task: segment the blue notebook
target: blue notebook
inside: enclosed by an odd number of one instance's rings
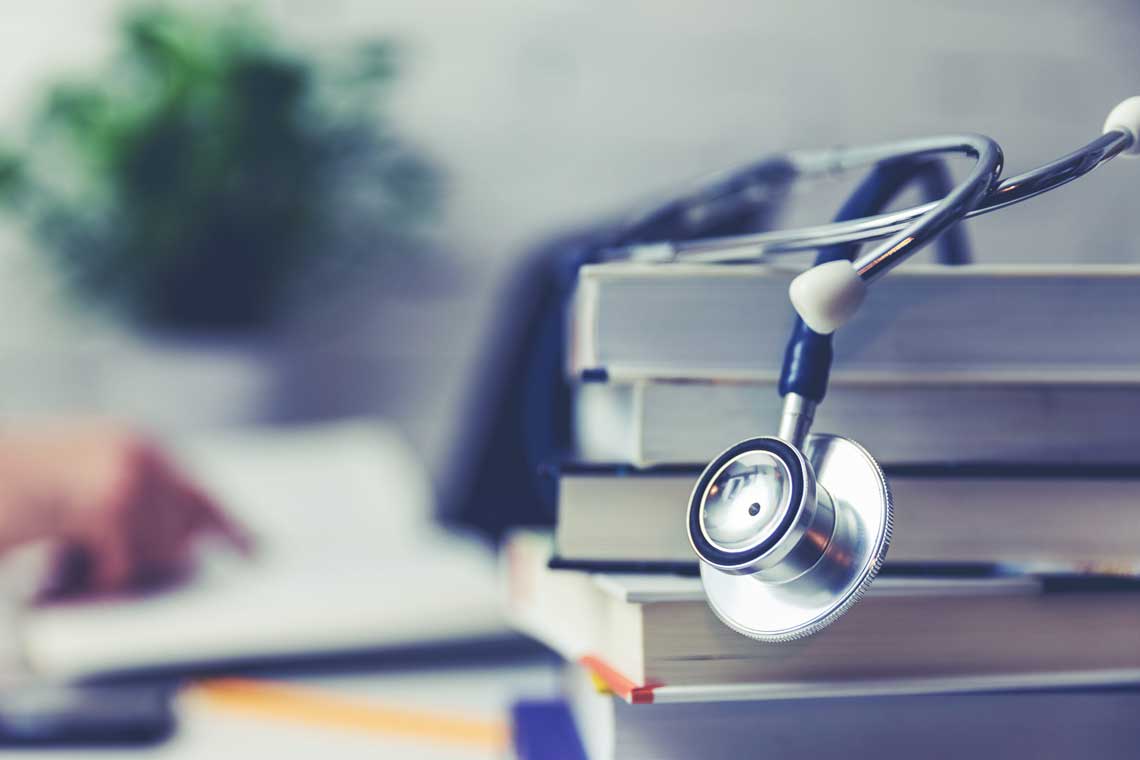
[[[523,700],[514,704],[511,711],[512,723],[512,736],[516,757],[520,760],[586,760],[586,755],[567,704],[562,700]]]

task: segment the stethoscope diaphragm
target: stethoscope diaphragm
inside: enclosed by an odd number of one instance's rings
[[[779,438],[755,437],[728,449],[711,462],[699,478],[690,499],[688,521],[690,542],[700,559],[700,571],[709,604],[718,617],[735,631],[761,641],[787,641],[814,634],[838,618],[861,597],[881,567],[890,541],[892,518],[891,496],[881,469],[867,451],[850,439],[818,434],[809,436],[802,452]]]

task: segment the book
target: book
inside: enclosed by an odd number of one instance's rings
[[[908,265],[876,283],[861,311],[835,336],[835,381],[968,383],[1011,382],[1032,384],[1087,383],[1140,384],[1140,332],[1131,327],[1140,320],[1140,266],[1034,266],[975,265],[958,267]],[[568,365],[572,377],[604,377],[617,382],[645,379],[776,381],[794,315],[786,292],[798,269],[764,265],[721,266],[616,262],[582,267],[568,322]]]
[[[397,431],[376,423],[347,422],[285,429],[206,434],[172,442],[180,461],[255,537],[255,555],[247,559],[223,552],[206,552],[200,567],[184,584],[156,593],[31,605],[21,613],[17,627],[23,659],[38,673],[68,678],[153,669],[194,669],[336,655],[381,649],[436,646],[510,637],[498,599],[496,558],[486,548],[446,532],[433,524],[428,479],[419,460]],[[391,579],[405,575],[415,566],[415,594]],[[423,556],[434,557],[428,565],[418,563]]]
[[[884,464],[1031,463],[1041,465],[1140,465],[1140,386],[990,382],[972,383],[919,382],[901,375],[898,379],[858,383],[835,381],[817,411],[814,429],[856,439]],[[580,462],[625,462],[639,467],[706,462],[739,440],[775,432],[783,405],[774,382],[721,382],[637,381],[629,383],[584,382],[574,385],[572,458]]]
[[[1131,469],[1060,470],[1056,468],[896,468],[886,470],[894,502],[894,529],[886,564],[1010,564],[1131,573],[1140,570],[1140,474]],[[701,468],[677,467],[639,471],[620,466],[566,467],[558,472],[555,556],[564,564],[686,568],[696,571],[696,558],[689,544],[685,519],[691,492]]]
[[[513,755],[519,760],[586,760],[586,756],[568,704],[564,699],[548,699],[542,700],[528,699],[516,702],[511,708],[511,729]]]
[[[628,704],[598,684],[597,674],[582,666],[571,666],[566,673],[568,699],[586,754],[591,760],[660,760],[664,758],[701,758],[705,760],[734,760],[753,756],[762,747],[781,757],[846,760],[852,757],[948,757],[1133,758],[1140,743],[1140,722],[1135,719],[1140,703],[1140,691],[1133,689],[1064,690],[968,694],[891,695],[856,698],[821,697],[756,701],[675,703],[646,706]]]
[[[974,691],[1137,682],[1140,677],[1140,582],[1103,583],[1097,578],[1081,578],[1054,588],[1044,579],[1028,576],[980,578],[878,578],[860,603],[838,621],[812,637],[789,643],[761,643],[735,633],[717,619],[706,604],[699,579],[672,575],[598,574],[548,569],[549,539],[543,535],[516,534],[507,545],[508,615],[517,628],[551,647],[569,661],[587,661],[612,674],[613,690],[629,702],[703,701],[841,695]]]

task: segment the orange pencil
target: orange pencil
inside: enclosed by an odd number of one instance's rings
[[[190,694],[210,705],[232,712],[303,725],[452,745],[458,745],[498,752],[504,750],[509,742],[506,721],[398,707],[390,707],[288,684],[251,679],[223,678],[201,681],[191,687]]]

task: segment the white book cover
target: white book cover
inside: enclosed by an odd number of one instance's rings
[[[902,379],[864,384],[834,380],[816,414],[814,430],[841,434],[857,440],[885,464],[1024,463],[1038,465],[1140,465],[1140,385],[1112,385],[1021,383],[914,383]],[[625,462],[640,467],[708,462],[730,445],[747,438],[775,432],[782,404],[775,382],[695,382],[639,381],[630,383],[590,382],[576,384],[572,417],[575,461],[605,463]]]
[[[926,566],[940,563],[1096,570],[1117,574],[1140,574],[1140,482],[1135,473],[1095,476],[1082,472],[1065,478],[1045,468],[1036,475],[944,473],[886,473],[894,502],[894,524],[887,562]],[[699,471],[691,468],[635,473],[615,467],[564,469],[558,479],[556,550],[560,561],[577,567],[637,563],[696,566],[697,559],[690,544],[685,520],[689,499]]]
[[[521,532],[508,540],[505,565],[511,623],[557,650],[567,660],[585,665],[619,697],[633,704],[960,692],[1140,683],[1140,656],[1134,632],[1138,610],[1135,591],[1106,591],[1093,584],[1086,592],[1053,592],[1037,578],[1022,576],[975,578],[879,578],[863,601],[834,626],[808,639],[779,644],[755,642],[728,630],[707,608],[698,578],[679,576],[573,572],[548,568],[549,537]]]
[[[647,704],[799,699],[962,693],[1036,689],[1084,688],[1140,682],[1140,667],[1077,671],[985,674],[971,673],[951,676],[868,678],[825,680],[682,684],[634,683],[597,656],[586,654],[578,660],[619,697],[632,704]],[[1038,595],[1041,591],[1040,582],[1030,577],[1013,576],[1004,578],[878,578],[868,593],[873,599],[893,598],[970,597],[986,596],[1014,598],[1020,595]],[[595,574],[592,581],[605,595],[628,604],[665,604],[681,602],[704,602],[704,596],[699,579],[665,575],[625,574]]]
[[[859,313],[835,335],[836,380],[929,382],[1140,383],[1140,298],[1140,266],[1055,266],[1027,267],[983,264],[955,267],[916,264],[903,267],[876,283]],[[572,308],[569,335],[569,372],[601,374],[613,381],[660,378],[775,381],[794,316],[787,292],[791,280],[800,270],[774,265],[723,266],[618,262],[582,267]]]

